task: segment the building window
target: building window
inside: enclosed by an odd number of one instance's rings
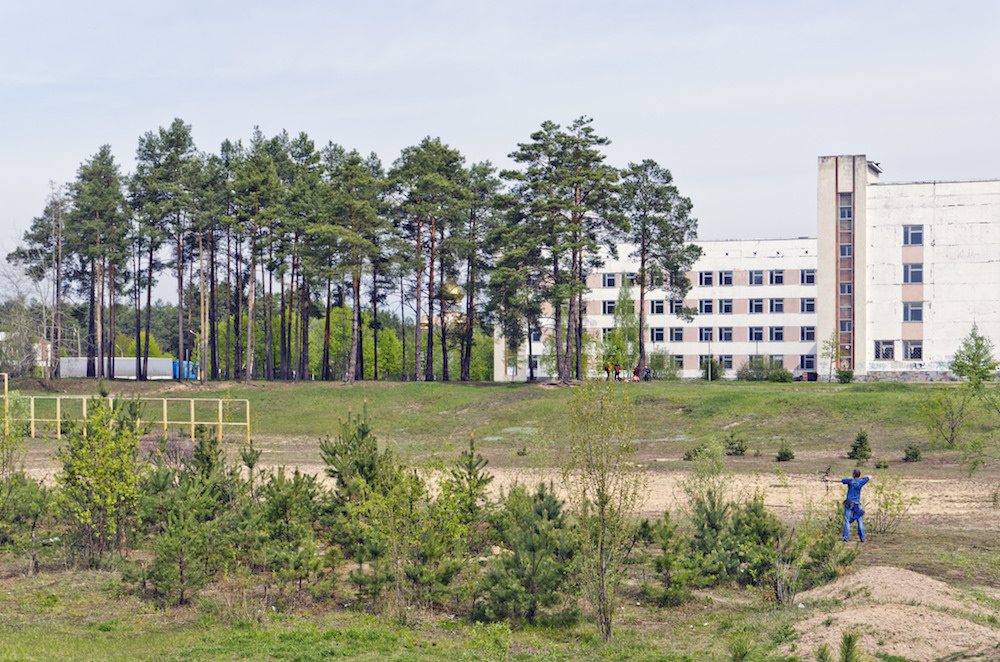
[[[800,328],[800,341],[815,341],[815,326],[804,326]]]
[[[660,300],[651,300],[650,305],[650,313],[655,315],[659,314],[663,314],[664,310],[664,301]]]
[[[669,336],[671,342],[683,342],[683,327],[671,327]]]
[[[811,285],[815,284],[816,269],[803,269],[800,273],[800,284],[807,285]]]
[[[539,361],[538,357],[532,356],[530,359],[530,366],[531,370],[536,371],[538,370],[539,366]]]
[[[816,355],[801,355],[800,357],[799,368],[802,370],[814,370],[816,365]]]
[[[770,359],[773,365],[780,367],[784,366],[784,355],[772,354],[774,355],[770,355]]]
[[[815,298],[804,298],[800,300],[800,313],[815,313]]]
[[[531,336],[532,342],[541,342],[541,329],[537,328],[533,328],[531,332]]]
[[[699,330],[699,342],[711,342],[713,339],[713,329],[710,327],[700,327]]]
[[[771,313],[784,313],[784,299],[770,299],[769,304],[769,309]]]
[[[664,283],[664,274],[659,271],[655,271],[649,274],[649,281],[651,287],[662,287]]]
[[[763,285],[763,270],[750,270],[749,273],[749,285],[756,286]]]
[[[749,312],[754,314],[763,313],[763,299],[750,299],[748,308]]]
[[[923,282],[923,274],[922,263],[917,264],[904,264],[904,277],[903,282],[909,284],[918,284]]]
[[[603,273],[602,276],[602,283],[603,287],[609,288],[613,288],[617,286],[617,273]]]
[[[731,370],[733,366],[733,359],[732,355],[719,355],[718,360],[724,369]]]
[[[923,225],[903,225],[903,244],[907,246],[914,246],[923,245]]]
[[[839,328],[841,333],[852,333],[852,321],[848,319],[846,320],[840,320],[839,324]]]
[[[784,342],[784,331],[783,327],[769,327],[769,340],[773,342]]]
[[[769,281],[770,285],[782,285],[784,281],[784,270],[771,270],[769,273]]]
[[[904,360],[922,360],[922,341],[903,341],[903,355]]]
[[[670,357],[671,363],[671,367],[679,369],[683,369],[684,365],[684,355],[673,355]]]
[[[839,287],[839,291],[841,295],[852,295],[852,283],[846,282],[848,283],[840,283]]]
[[[630,286],[635,286],[635,273],[625,273],[623,276],[624,283]]]
[[[850,193],[840,193],[838,197],[839,209],[839,218],[842,220],[849,220],[853,218],[853,195]]]
[[[923,322],[923,317],[922,313],[923,311],[922,306],[923,302],[903,302],[903,322]]]
[[[748,331],[749,331],[748,337],[751,342],[759,341],[763,341],[763,327],[749,327]]]
[[[612,333],[614,329],[612,328],[603,328],[602,331],[602,339],[606,339]]]
[[[718,340],[721,342],[732,342],[733,328],[731,327],[720,327],[718,330]]]
[[[678,314],[683,307],[683,300],[672,299],[669,303],[669,309],[671,314]]]
[[[894,360],[894,341],[888,340],[890,341],[875,341],[875,360]]]
[[[733,299],[721,299],[718,301],[719,313],[722,314],[732,314],[733,310]]]
[[[650,341],[654,343],[660,343],[664,341],[664,330],[661,326],[656,328],[650,328]]]
[[[709,271],[703,271],[699,273],[699,286],[713,286],[713,272]]]
[[[699,300],[699,314],[712,314],[713,310],[713,300],[709,299],[705,300]]]
[[[849,244],[844,244],[840,246],[840,257],[844,258],[852,256],[852,246]]]
[[[720,271],[718,275],[719,277],[719,285],[724,286],[733,286],[733,271]]]
[[[613,315],[615,311],[615,301],[602,301],[602,314],[609,315]]]

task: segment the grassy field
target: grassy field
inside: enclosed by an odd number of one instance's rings
[[[382,622],[335,605],[318,610],[269,611],[266,605],[240,604],[210,593],[193,606],[162,611],[127,594],[115,573],[78,573],[50,567],[38,577],[24,577],[21,561],[7,558],[0,567],[0,659],[149,659],[172,660],[228,659],[489,660],[727,660],[729,641],[746,631],[765,650],[783,642],[794,647],[792,624],[822,608],[784,609],[761,603],[756,594],[735,590],[715,591],[678,608],[662,609],[636,599],[624,605],[615,642],[604,646],[586,616],[571,624],[548,624],[511,632],[504,626],[482,627],[457,622],[446,614],[411,614],[402,621]],[[749,446],[746,456],[727,460],[735,476],[764,476],[763,484],[775,483],[775,470],[806,477],[831,466],[838,477],[854,465],[845,455],[859,429],[867,429],[875,460],[883,458],[907,479],[951,486],[971,480],[961,471],[958,452],[932,444],[917,417],[917,407],[929,386],[894,384],[653,383],[623,385],[637,407],[639,457],[658,475],[685,474],[691,465],[679,460],[687,450],[712,439],[743,438]],[[336,432],[340,418],[366,408],[380,439],[414,464],[436,457],[452,458],[475,435],[477,446],[497,472],[548,464],[567,437],[572,389],[533,385],[379,383],[348,386],[322,383],[206,386],[118,382],[107,385],[117,396],[243,398],[250,400],[253,437],[269,465],[319,466],[318,439]],[[969,589],[995,591],[1000,585],[1000,559],[994,527],[966,519],[935,515],[909,521],[900,533],[869,541],[858,562],[860,566],[891,565],[908,568]],[[41,473],[53,471],[54,440],[29,441],[28,467]],[[61,394],[93,394],[93,381],[64,380],[56,385]],[[22,394],[54,394],[37,381],[11,382]],[[1000,470],[990,466],[973,479],[980,484],[998,484]],[[902,463],[904,449],[912,443],[922,448],[923,462]],[[776,464],[773,456],[784,441],[797,455],[791,462]],[[986,420],[972,422],[974,432],[986,430]]]

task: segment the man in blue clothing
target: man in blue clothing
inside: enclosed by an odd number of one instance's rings
[[[861,488],[869,481],[871,477],[860,478],[860,470],[854,469],[852,478],[844,478],[841,482],[849,486],[844,505],[844,520],[843,539],[846,543],[849,539],[851,522],[857,520],[859,540],[865,542],[865,532],[862,517],[864,513],[860,505],[860,499]]]

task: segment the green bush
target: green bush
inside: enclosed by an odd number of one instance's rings
[[[705,454],[707,448],[704,444],[700,444],[685,451],[683,458],[684,461],[694,461],[700,458]]]
[[[878,460],[875,464],[875,468],[878,469],[887,469],[888,467],[888,462],[885,458]]]
[[[766,355],[762,356],[751,356],[737,369],[736,378],[742,381],[768,381],[773,372],[783,369],[779,361],[769,356]]]
[[[787,441],[782,441],[779,447],[779,449],[776,455],[776,461],[781,462],[791,461],[795,456],[793,451]]]
[[[702,378],[709,381],[718,381],[722,379],[724,375],[724,368],[721,362],[713,357],[706,358],[708,359],[703,360],[700,367]]]
[[[836,376],[838,383],[842,384],[846,384],[851,383],[854,379],[854,371],[847,369],[838,369],[836,372]]]
[[[673,356],[664,351],[654,351],[647,358],[647,366],[650,370],[650,375],[653,380],[669,380],[674,381],[679,379],[679,373],[680,367]]]
[[[768,379],[769,382],[784,383],[791,383],[795,380],[793,374],[788,370],[784,368],[778,368],[770,372]]]
[[[744,439],[737,437],[735,432],[731,432],[729,438],[725,444],[726,448],[725,453],[730,456],[743,456],[748,448],[748,444]]]
[[[903,460],[906,462],[917,462],[921,461],[921,453],[920,448],[913,444],[911,444],[906,447]]]
[[[860,465],[871,458],[872,452],[867,433],[864,429],[860,429],[847,455],[849,459],[856,460]]]

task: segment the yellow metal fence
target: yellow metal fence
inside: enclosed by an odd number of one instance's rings
[[[194,440],[196,427],[202,425],[214,428],[220,441],[226,432],[237,431],[249,444],[250,436],[250,402],[245,399],[179,398],[139,398],[139,426],[149,425],[166,435],[170,426],[178,426]],[[28,403],[28,416],[22,417],[13,415],[8,404],[7,377],[4,373],[4,431],[9,434],[10,424],[26,423],[32,439],[40,434],[53,434],[57,440],[63,435],[62,422],[71,422],[81,424],[85,435],[88,404],[93,402],[94,398],[87,396],[56,395],[52,396],[22,396]],[[114,406],[114,398],[109,397],[109,405]]]

